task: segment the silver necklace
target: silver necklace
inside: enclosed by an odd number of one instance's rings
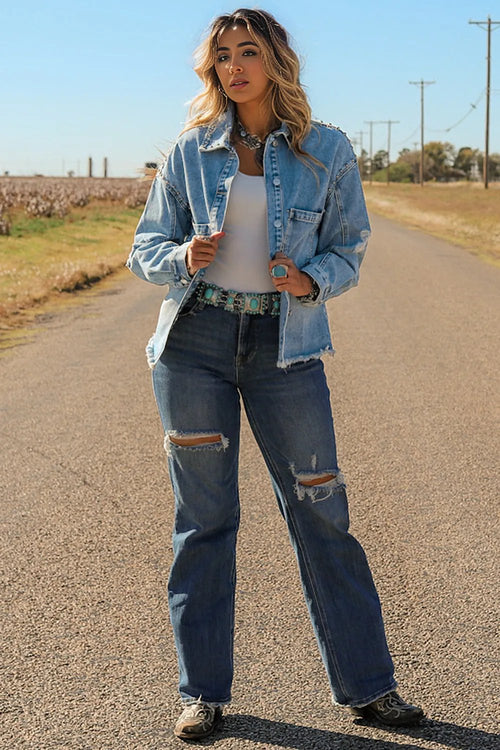
[[[257,135],[253,135],[247,132],[237,117],[237,128],[238,134],[242,143],[250,150],[255,151],[264,147],[264,142]]]

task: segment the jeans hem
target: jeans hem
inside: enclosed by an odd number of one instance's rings
[[[227,699],[219,701],[208,701],[204,700],[202,694],[196,698],[191,697],[181,698],[182,706],[188,706],[200,702],[205,704],[214,708],[231,704],[231,699]]]
[[[341,703],[335,700],[332,695],[332,700],[333,704],[342,707],[354,707],[360,708],[370,704],[371,703],[386,695],[397,688],[398,684],[394,679],[388,687],[374,693],[370,696],[366,698],[361,699],[357,701],[350,701],[347,703]]]

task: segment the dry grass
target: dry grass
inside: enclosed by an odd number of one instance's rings
[[[8,329],[24,323],[33,307],[40,307],[65,292],[70,292],[87,287],[123,266],[128,254],[141,209],[127,209],[123,206],[102,205],[73,209],[70,220],[61,222],[38,218],[36,225],[25,225],[12,236],[0,237],[0,329]]]
[[[496,264],[500,263],[500,185],[494,184],[486,191],[481,185],[469,183],[437,184],[426,184],[423,188],[419,185],[374,183],[364,185],[367,203],[369,210],[462,246],[468,250]]]

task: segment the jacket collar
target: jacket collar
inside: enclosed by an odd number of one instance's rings
[[[234,107],[230,106],[219,118],[208,126],[203,139],[199,147],[199,151],[210,151],[223,148],[230,150],[232,148],[231,139],[234,117]],[[275,136],[282,135],[289,145],[289,128],[283,121],[280,127],[272,133]]]

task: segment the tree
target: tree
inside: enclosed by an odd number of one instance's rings
[[[358,158],[358,165],[360,174],[362,179],[368,178],[369,174],[369,160],[367,151],[363,148],[361,154]]]
[[[451,176],[450,171],[454,164],[455,160],[455,147],[449,142],[432,141],[424,145],[424,154],[429,158],[429,164],[426,170],[424,167],[424,173],[425,179],[432,179],[440,181],[445,181]]]
[[[419,182],[420,178],[420,151],[405,148],[400,152],[397,164],[399,163],[404,164],[411,177],[411,181],[415,183]],[[424,172],[425,170],[425,154],[424,156]]]
[[[489,174],[490,179],[495,181],[500,179],[500,153],[494,153],[489,155],[489,170],[490,176]]]
[[[396,182],[409,183],[414,182],[414,171],[411,164],[408,163],[401,160],[399,160],[390,166],[390,182]]]
[[[500,179],[500,154],[494,153],[489,155],[488,162],[488,176],[489,180],[495,181]],[[479,152],[478,161],[478,166],[480,175],[483,175],[484,161],[484,154]]]
[[[372,162],[372,171],[375,172],[388,166],[388,152],[384,150],[379,150],[374,154]]]
[[[462,171],[468,180],[473,179],[478,170],[479,164],[479,158],[482,162],[482,156],[479,149],[473,149],[469,147],[461,147],[459,150],[454,162],[454,167],[457,169]]]

